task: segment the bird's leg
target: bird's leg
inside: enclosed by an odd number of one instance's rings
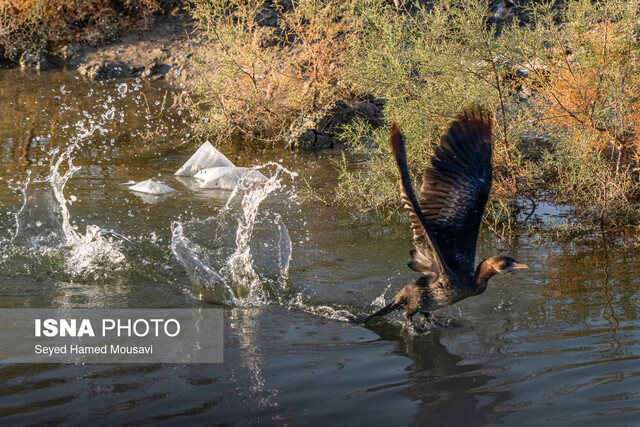
[[[421,313],[426,319],[429,322],[433,325],[436,325],[441,327],[445,327],[449,326],[445,323],[437,320],[434,315],[430,312],[421,312]]]
[[[421,312],[421,314],[425,317],[426,321],[432,324],[433,324],[436,322],[434,317],[432,313],[430,312]]]
[[[414,322],[413,317],[417,312],[419,310],[412,310],[406,309],[404,313],[404,316],[407,321],[407,325],[413,330],[418,333],[423,333],[427,330],[423,327],[418,325]]]
[[[423,334],[423,333],[427,332],[428,329],[426,327],[419,325],[411,319],[409,322],[409,325],[412,330],[419,334]]]

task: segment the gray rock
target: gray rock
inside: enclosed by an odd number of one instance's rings
[[[307,129],[304,133],[295,135],[295,138],[293,146],[300,148],[317,150],[335,148],[337,143],[332,137],[326,134],[319,132],[315,129]]]
[[[72,70],[78,69],[84,62],[85,57],[88,53],[96,48],[91,48],[85,44],[77,44],[70,44],[64,47],[60,52],[61,56],[64,61],[65,68]]]
[[[258,11],[255,18],[256,23],[260,26],[272,27],[276,27],[278,25],[278,21],[281,16],[280,13],[272,8],[266,7]]]
[[[381,126],[383,122],[383,114],[380,105],[374,102],[364,102],[351,106],[344,101],[340,100],[319,111],[295,121],[291,126],[288,141],[288,146],[309,149],[322,149],[335,148],[341,144],[336,135],[342,127],[357,118],[364,119],[374,126]]]
[[[510,21],[515,15],[515,11],[514,8],[515,4],[512,0],[491,0],[490,3],[490,7],[489,18],[491,22],[496,23],[502,23]]]
[[[143,70],[139,68],[132,68],[126,63],[119,61],[105,61],[101,63],[88,63],[81,66],[78,69],[81,73],[96,81],[117,79],[122,78],[133,77],[141,71]]]
[[[53,65],[46,53],[44,51],[40,50],[37,51],[27,50],[20,56],[19,63],[21,68],[37,70],[41,71],[49,69],[53,67]]]
[[[376,126],[383,126],[383,120],[382,103],[366,102],[362,102],[355,107],[360,117],[364,118]]]
[[[169,65],[162,63],[156,62],[149,67],[143,72],[143,76],[147,78],[153,78],[157,79],[162,77],[168,73],[172,69]]]

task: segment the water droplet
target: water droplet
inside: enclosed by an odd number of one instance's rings
[[[120,83],[122,84],[118,85],[118,91],[120,95],[124,97],[126,95],[128,88],[126,83]]]

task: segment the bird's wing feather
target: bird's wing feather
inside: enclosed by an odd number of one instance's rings
[[[492,122],[490,113],[485,110],[477,108],[469,108],[464,110],[452,124],[432,156],[432,167],[424,172],[419,204],[424,220],[423,225],[429,233],[430,240],[438,249],[445,266],[456,271],[473,273],[477,240],[484,209],[490,192],[492,176],[491,153],[491,134]]]
[[[413,241],[416,251],[412,251],[413,260],[409,263],[409,267],[419,272],[426,274],[439,274],[446,271],[446,267],[443,261],[438,249],[430,235],[425,218],[419,204],[412,187],[406,159],[406,154],[403,137],[399,130],[398,126],[394,121],[391,128],[391,144],[400,173],[401,177],[400,189],[404,207],[409,213],[409,217],[413,234]]]

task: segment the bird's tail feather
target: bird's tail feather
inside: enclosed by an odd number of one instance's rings
[[[406,164],[406,155],[403,138],[399,128],[398,124],[394,121],[391,126],[390,135],[391,143],[393,152],[397,159],[399,159],[401,163]]]
[[[383,316],[399,308],[399,305],[392,302],[379,310],[371,314],[367,315],[362,315],[349,320],[350,323],[364,323],[376,316]]]

